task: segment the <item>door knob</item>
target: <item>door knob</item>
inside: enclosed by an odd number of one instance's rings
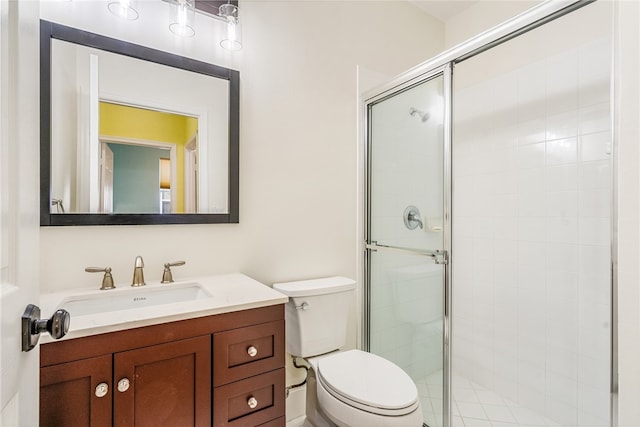
[[[29,303],[22,316],[22,351],[29,351],[34,348],[38,341],[41,333],[47,332],[55,339],[59,339],[66,335],[69,329],[70,320],[70,316],[69,312],[63,309],[56,310],[50,319],[40,319],[41,312],[39,307]]]

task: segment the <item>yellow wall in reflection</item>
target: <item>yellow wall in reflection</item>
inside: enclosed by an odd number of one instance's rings
[[[99,119],[99,131],[100,135],[176,144],[176,197],[175,204],[177,213],[184,213],[184,156],[185,146],[197,131],[198,122],[196,118],[174,114],[104,102],[100,102]]]

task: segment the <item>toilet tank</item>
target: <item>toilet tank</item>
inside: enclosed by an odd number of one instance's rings
[[[289,353],[295,356],[306,357],[323,354],[338,349],[344,345],[346,340],[348,313],[353,289],[355,288],[355,281],[344,277],[330,277],[324,278],[281,283],[274,284],[272,288],[290,297],[285,309],[286,335],[286,348]]]

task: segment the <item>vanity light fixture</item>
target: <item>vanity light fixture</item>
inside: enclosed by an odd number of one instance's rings
[[[195,35],[195,31],[193,27],[193,23],[195,18],[195,0],[176,0],[171,2],[173,22],[169,25],[169,29],[175,34],[184,37],[192,37]]]
[[[237,5],[231,3],[231,0],[226,3],[219,6],[217,15],[209,8],[196,7],[196,0],[162,0],[170,4],[172,21],[169,27],[172,33],[184,37],[193,37],[195,34],[195,28],[194,24],[196,12],[223,22],[226,26],[223,38],[220,42],[220,46],[226,50],[235,51],[242,49],[242,39],[241,24],[239,20],[239,10]],[[108,0],[108,9],[115,15],[128,20],[136,20],[139,16],[136,5],[139,0]]]
[[[137,10],[137,0],[110,0],[108,3],[108,10],[113,14],[121,18],[128,20],[136,20],[139,18],[139,14]]]

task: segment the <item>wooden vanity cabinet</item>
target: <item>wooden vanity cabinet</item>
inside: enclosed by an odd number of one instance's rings
[[[112,355],[104,355],[50,366],[42,367],[40,371],[40,425],[49,427],[64,426],[84,426],[107,427],[112,425],[112,408],[111,399],[96,397],[95,388],[101,384],[110,384],[112,375]]]
[[[272,306],[179,321],[43,344],[41,350],[40,426],[46,426],[237,426],[285,426],[284,319],[283,305]]]

